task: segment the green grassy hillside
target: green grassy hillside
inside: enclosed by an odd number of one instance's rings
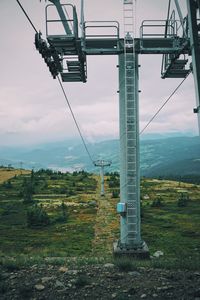
[[[182,260],[183,264],[188,260],[193,262],[200,261],[200,221],[199,217],[200,209],[200,186],[180,182],[153,180],[144,180],[142,183],[142,230],[144,239],[146,240],[152,253],[157,250],[163,251],[166,258],[170,260],[178,259]]]
[[[98,176],[89,174],[85,172],[65,173],[41,170],[27,174],[18,174],[0,184],[0,234],[1,238],[0,251],[2,258],[19,256],[47,258],[52,257],[112,257],[112,244],[119,236],[119,216],[116,212],[116,205],[119,200],[118,196],[119,188],[119,179],[117,174],[112,174],[106,177],[106,197],[99,197],[100,184]],[[142,236],[148,245],[151,254],[160,249],[164,254],[159,263],[173,267],[174,263],[178,261],[186,266],[200,266],[200,185],[171,181],[150,179],[143,179],[141,183],[142,229]],[[27,215],[37,209],[41,217],[41,212],[46,213],[45,222],[27,219]]]
[[[1,253],[12,256],[23,254],[45,256],[61,256],[65,255],[69,256],[82,255],[92,251],[91,242],[94,235],[94,228],[96,209],[96,204],[95,200],[96,194],[96,181],[93,177],[81,172],[81,173],[68,174],[54,173],[50,171],[35,172],[34,175],[19,175],[14,177],[10,180],[3,183],[0,188],[0,198],[1,204],[0,217]],[[44,210],[49,215],[49,222],[48,226],[37,226],[27,227],[27,212],[36,205]],[[27,192],[28,185],[32,195],[30,200],[25,200]],[[64,203],[65,209],[66,220],[63,219],[63,214],[62,203]]]

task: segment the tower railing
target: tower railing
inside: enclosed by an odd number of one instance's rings
[[[51,31],[52,29],[52,28],[56,31],[55,35],[58,35],[58,31],[61,36],[62,34],[60,25],[62,24],[64,28],[66,25],[69,29],[68,36],[72,36],[73,37],[78,38],[78,19],[76,9],[72,4],[61,4],[62,10],[63,8],[64,18],[60,18],[59,16],[55,17],[54,15],[52,18],[50,10],[54,8],[54,12],[56,12],[55,9],[56,9],[54,4],[48,4],[45,9],[46,27],[46,36],[53,35],[49,28],[52,24],[55,26],[51,27]],[[64,32],[62,33],[66,35],[66,32],[62,31]]]
[[[84,48],[87,54],[99,53],[100,54],[104,53],[105,54],[113,54],[118,48],[119,50],[119,36],[120,32],[119,23],[116,21],[88,21],[84,23],[84,32],[85,36],[83,40]]]
[[[115,21],[88,21],[84,23],[84,27],[85,37],[88,38],[109,38],[119,39],[119,22]],[[111,32],[110,34],[107,33],[103,33],[105,28],[105,32],[107,32],[109,28]],[[88,32],[89,31],[91,32]]]
[[[172,38],[177,36],[178,34],[178,23],[181,23],[177,20],[144,20],[141,25],[140,30],[140,38],[142,39],[147,38],[151,38],[156,37],[156,38],[160,37],[164,38]],[[167,35],[166,32],[166,26],[167,28]]]

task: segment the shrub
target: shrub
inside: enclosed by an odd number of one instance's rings
[[[112,198],[118,198],[119,196],[119,190],[113,190],[112,193]]]
[[[111,188],[119,187],[119,179],[117,178],[113,178],[109,180],[109,185],[108,183],[110,189]]]
[[[20,299],[30,299],[32,294],[33,294],[33,290],[32,286],[23,285],[22,283],[22,285],[18,287],[20,297],[22,298]]]
[[[178,207],[186,207],[189,201],[189,197],[188,194],[181,193],[181,195],[177,202]]]
[[[9,287],[7,283],[5,282],[0,282],[0,295],[2,295],[6,293],[9,289]]]
[[[39,205],[36,205],[32,207],[27,211],[27,226],[30,227],[41,227],[46,226],[50,224],[50,220],[48,215],[44,209],[43,209],[42,205],[38,206]]]
[[[67,207],[64,202],[63,200],[60,206],[62,213],[63,217],[65,217],[66,219],[67,215]]]
[[[22,185],[22,189],[20,193],[23,197],[24,201],[24,203],[31,203],[33,202],[32,197],[32,196],[34,193],[34,181],[32,180],[28,180],[25,178]]]
[[[81,275],[80,274],[76,280],[75,285],[78,287],[82,287],[86,285],[89,285],[90,284],[90,280],[86,275],[82,274]]]
[[[34,202],[32,197],[32,193],[31,193],[27,190],[26,190],[23,195],[23,203],[26,204],[33,203]]]
[[[159,208],[159,207],[163,206],[163,201],[161,197],[160,197],[156,199],[152,202],[151,207],[155,207]]]
[[[7,181],[3,183],[3,187],[7,189],[11,189],[12,188],[12,184],[10,180]]]
[[[12,259],[6,259],[8,260],[3,260],[1,263],[4,268],[11,272],[15,271],[20,269],[20,265],[19,264],[16,260]]]
[[[68,195],[71,196],[76,195],[75,190],[74,192],[71,188],[68,192]]]
[[[119,258],[115,260],[115,264],[117,268],[121,271],[126,272],[130,271],[137,270],[137,267],[134,262],[132,258],[124,257],[120,258]]]
[[[118,300],[127,300],[127,294],[123,294],[121,292],[118,296],[117,294],[117,298],[114,299]],[[132,287],[131,291],[133,289]]]
[[[59,215],[54,219],[55,224],[56,223],[59,222],[57,223],[62,223],[67,222],[67,207],[64,203],[63,200],[60,206],[61,211]]]
[[[67,194],[68,193],[68,189],[64,187],[60,187],[58,190],[58,193],[63,194]]]
[[[140,213],[142,220],[144,217],[144,207],[142,203],[141,202]]]

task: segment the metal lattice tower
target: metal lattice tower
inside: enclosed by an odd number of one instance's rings
[[[199,136],[200,134],[200,45],[199,41],[200,25],[199,21],[200,13],[200,1],[191,0],[187,0],[188,16],[188,21],[190,37],[190,42],[192,46],[191,48],[192,56],[192,62],[195,88],[196,98],[197,107],[194,109],[194,113],[197,113],[199,132]]]
[[[63,82],[87,82],[87,55],[119,55],[119,99],[120,121],[120,202],[117,209],[121,216],[121,227],[120,240],[113,246],[116,254],[148,255],[148,248],[141,238],[140,221],[140,188],[139,155],[139,131],[138,100],[138,54],[163,54],[161,73],[161,78],[185,78],[190,74],[191,69],[188,65],[188,56],[192,57],[192,71],[194,76],[197,106],[193,111],[198,114],[200,128],[200,23],[198,15],[200,11],[200,0],[186,0],[189,14],[183,18],[178,0],[174,0],[179,17],[177,20],[174,9],[170,14],[171,0],[169,0],[168,15],[166,20],[144,20],[140,28],[140,38],[135,37],[136,0],[123,0],[124,37],[120,39],[119,30],[119,23],[115,21],[84,21],[83,0],[81,2],[82,11],[81,18],[81,37],[79,33],[78,19],[75,6],[68,4],[61,4],[59,0],[48,0],[54,4],[47,5],[46,12],[46,26],[47,42],[41,37],[41,33],[36,33],[35,40],[36,48],[44,59],[54,79],[60,74]],[[47,31],[49,25],[62,23],[65,33],[53,35]],[[52,7],[56,8],[60,19],[52,19],[48,17],[48,12]],[[104,179],[101,179],[102,187],[101,193],[104,193]],[[99,30],[109,30],[109,34],[105,31],[99,34]]]
[[[127,206],[126,223],[126,235],[121,236],[120,246],[128,247],[137,246],[140,241],[140,236],[138,236],[139,229],[138,216],[138,201],[140,201],[139,195],[138,176],[138,156],[139,152],[138,137],[138,104],[136,74],[136,59],[134,43],[135,33],[135,25],[134,27],[135,19],[135,0],[130,0],[128,1],[124,0],[124,48],[125,88],[125,118],[126,130],[125,134],[126,138],[125,148],[126,154],[125,186],[125,190]],[[125,219],[120,226],[123,226]],[[133,51],[128,52],[130,48]]]
[[[144,245],[145,247],[145,251],[148,252],[145,243],[141,240],[140,229],[140,187],[139,164],[139,149],[138,98],[138,57],[135,51],[135,31],[136,5],[135,0],[124,0],[123,10],[124,24],[124,53],[120,55],[119,63],[120,99],[120,150],[121,154],[120,159],[120,202],[118,205],[118,211],[121,215],[121,231],[120,240],[114,246],[115,253],[119,253],[136,252],[137,250],[144,251]]]
[[[94,161],[94,164],[95,166],[100,168],[101,185],[101,188],[100,195],[103,196],[105,195],[104,180],[104,168],[111,165],[112,163],[111,161],[101,160],[96,160],[98,161]]]

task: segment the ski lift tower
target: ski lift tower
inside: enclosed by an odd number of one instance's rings
[[[119,37],[119,23],[115,21],[84,21],[83,0],[81,0],[81,32],[79,33],[78,19],[75,6],[70,4],[61,4],[59,0],[48,0],[53,3],[46,6],[46,31],[47,41],[42,38],[41,33],[35,34],[35,46],[44,59],[53,77],[61,76],[63,82],[87,82],[87,55],[117,55],[119,59],[119,100],[120,122],[120,203],[118,203],[117,209],[121,217],[120,238],[118,242],[114,244],[114,253],[118,255],[149,256],[148,247],[141,237],[140,220],[140,199],[139,132],[138,95],[138,54],[163,54],[163,59],[161,73],[161,78],[186,78],[192,70],[194,76],[197,106],[194,111],[198,115],[200,127],[200,24],[199,18],[200,6],[200,0],[186,0],[189,14],[183,18],[178,0],[169,0],[168,13],[166,20],[146,20],[142,22],[139,39],[135,37],[135,6],[136,0],[123,0],[124,30],[124,38]],[[49,28],[53,26],[62,27],[62,33],[52,33]],[[174,1],[178,15],[177,19],[174,9],[170,14],[170,5]],[[188,56],[192,56],[192,69],[188,64]],[[57,13],[56,17],[50,13],[53,8]]]
[[[100,194],[101,196],[105,196],[104,181],[104,168],[109,166],[113,163],[111,161],[101,160],[98,160],[94,161],[94,166],[99,167],[100,169],[101,185],[101,190]]]

